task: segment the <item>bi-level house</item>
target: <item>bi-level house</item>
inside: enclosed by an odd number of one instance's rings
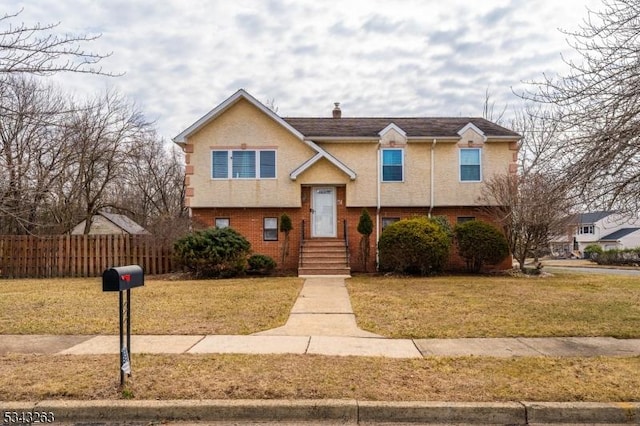
[[[614,211],[591,211],[593,212],[579,213],[567,218],[566,234],[555,236],[550,242],[552,255],[566,257],[573,255],[580,257],[584,256],[584,249],[590,245],[598,245],[605,250],[635,248],[640,247],[640,218],[618,213]]]
[[[482,184],[494,174],[515,173],[519,134],[481,118],[415,118],[397,117],[359,118],[343,117],[338,103],[327,118],[282,118],[243,90],[239,90],[173,139],[186,152],[186,201],[194,221],[204,226],[233,227],[251,242],[253,252],[280,258],[283,236],[278,230],[280,216],[285,212],[292,220],[294,229],[290,234],[291,249],[283,267],[287,269],[299,268],[300,274],[346,273],[364,268],[358,253],[360,236],[356,229],[362,209],[366,207],[374,220],[371,252],[375,253],[376,242],[384,227],[397,220],[418,215],[446,215],[452,224],[474,218],[490,220],[478,207]],[[375,255],[367,269],[375,270]],[[459,265],[459,260],[452,256],[451,266]]]

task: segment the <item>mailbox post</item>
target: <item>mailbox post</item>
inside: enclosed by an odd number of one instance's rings
[[[103,292],[112,292],[117,291],[119,294],[119,318],[120,340],[120,385],[123,386],[125,381],[125,373],[130,376],[131,375],[130,360],[130,337],[131,333],[130,318],[130,292],[131,288],[144,286],[144,273],[142,268],[137,265],[130,265],[119,267],[113,267],[105,270],[102,276]],[[126,345],[124,333],[126,322]],[[125,303],[123,292],[126,291],[126,301]]]

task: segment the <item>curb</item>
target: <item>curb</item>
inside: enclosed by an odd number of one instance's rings
[[[592,403],[588,402],[576,403],[549,402],[545,403],[524,402],[523,403],[527,410],[527,419],[529,423],[569,423],[612,424],[640,424],[640,403],[628,403],[624,402],[612,403]]]
[[[338,400],[169,400],[165,401],[147,400],[111,400],[77,401],[45,400],[38,402],[0,402],[3,419],[7,413],[37,412],[55,416],[55,422],[116,422],[137,421],[144,422],[167,421],[219,421],[288,422],[334,421],[347,424],[404,423],[422,423],[508,424],[515,425],[572,423],[607,424],[640,424],[640,402],[629,403],[549,402],[502,402],[485,403],[463,402],[401,402]]]
[[[390,402],[362,401],[358,403],[359,409],[358,421],[368,423],[390,423],[394,422],[407,423],[440,423],[491,424],[507,424],[511,425],[526,424],[526,412],[523,405],[515,402],[497,403],[449,402]]]

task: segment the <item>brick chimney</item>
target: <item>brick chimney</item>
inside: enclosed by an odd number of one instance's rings
[[[341,118],[341,113],[340,104],[339,102],[335,102],[334,104],[335,106],[332,112],[333,116],[334,119],[338,119]]]

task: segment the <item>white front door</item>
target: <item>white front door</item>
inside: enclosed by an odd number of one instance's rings
[[[311,213],[312,229],[312,237],[336,237],[336,192],[335,187],[315,187],[311,189],[312,191],[312,209]]]

